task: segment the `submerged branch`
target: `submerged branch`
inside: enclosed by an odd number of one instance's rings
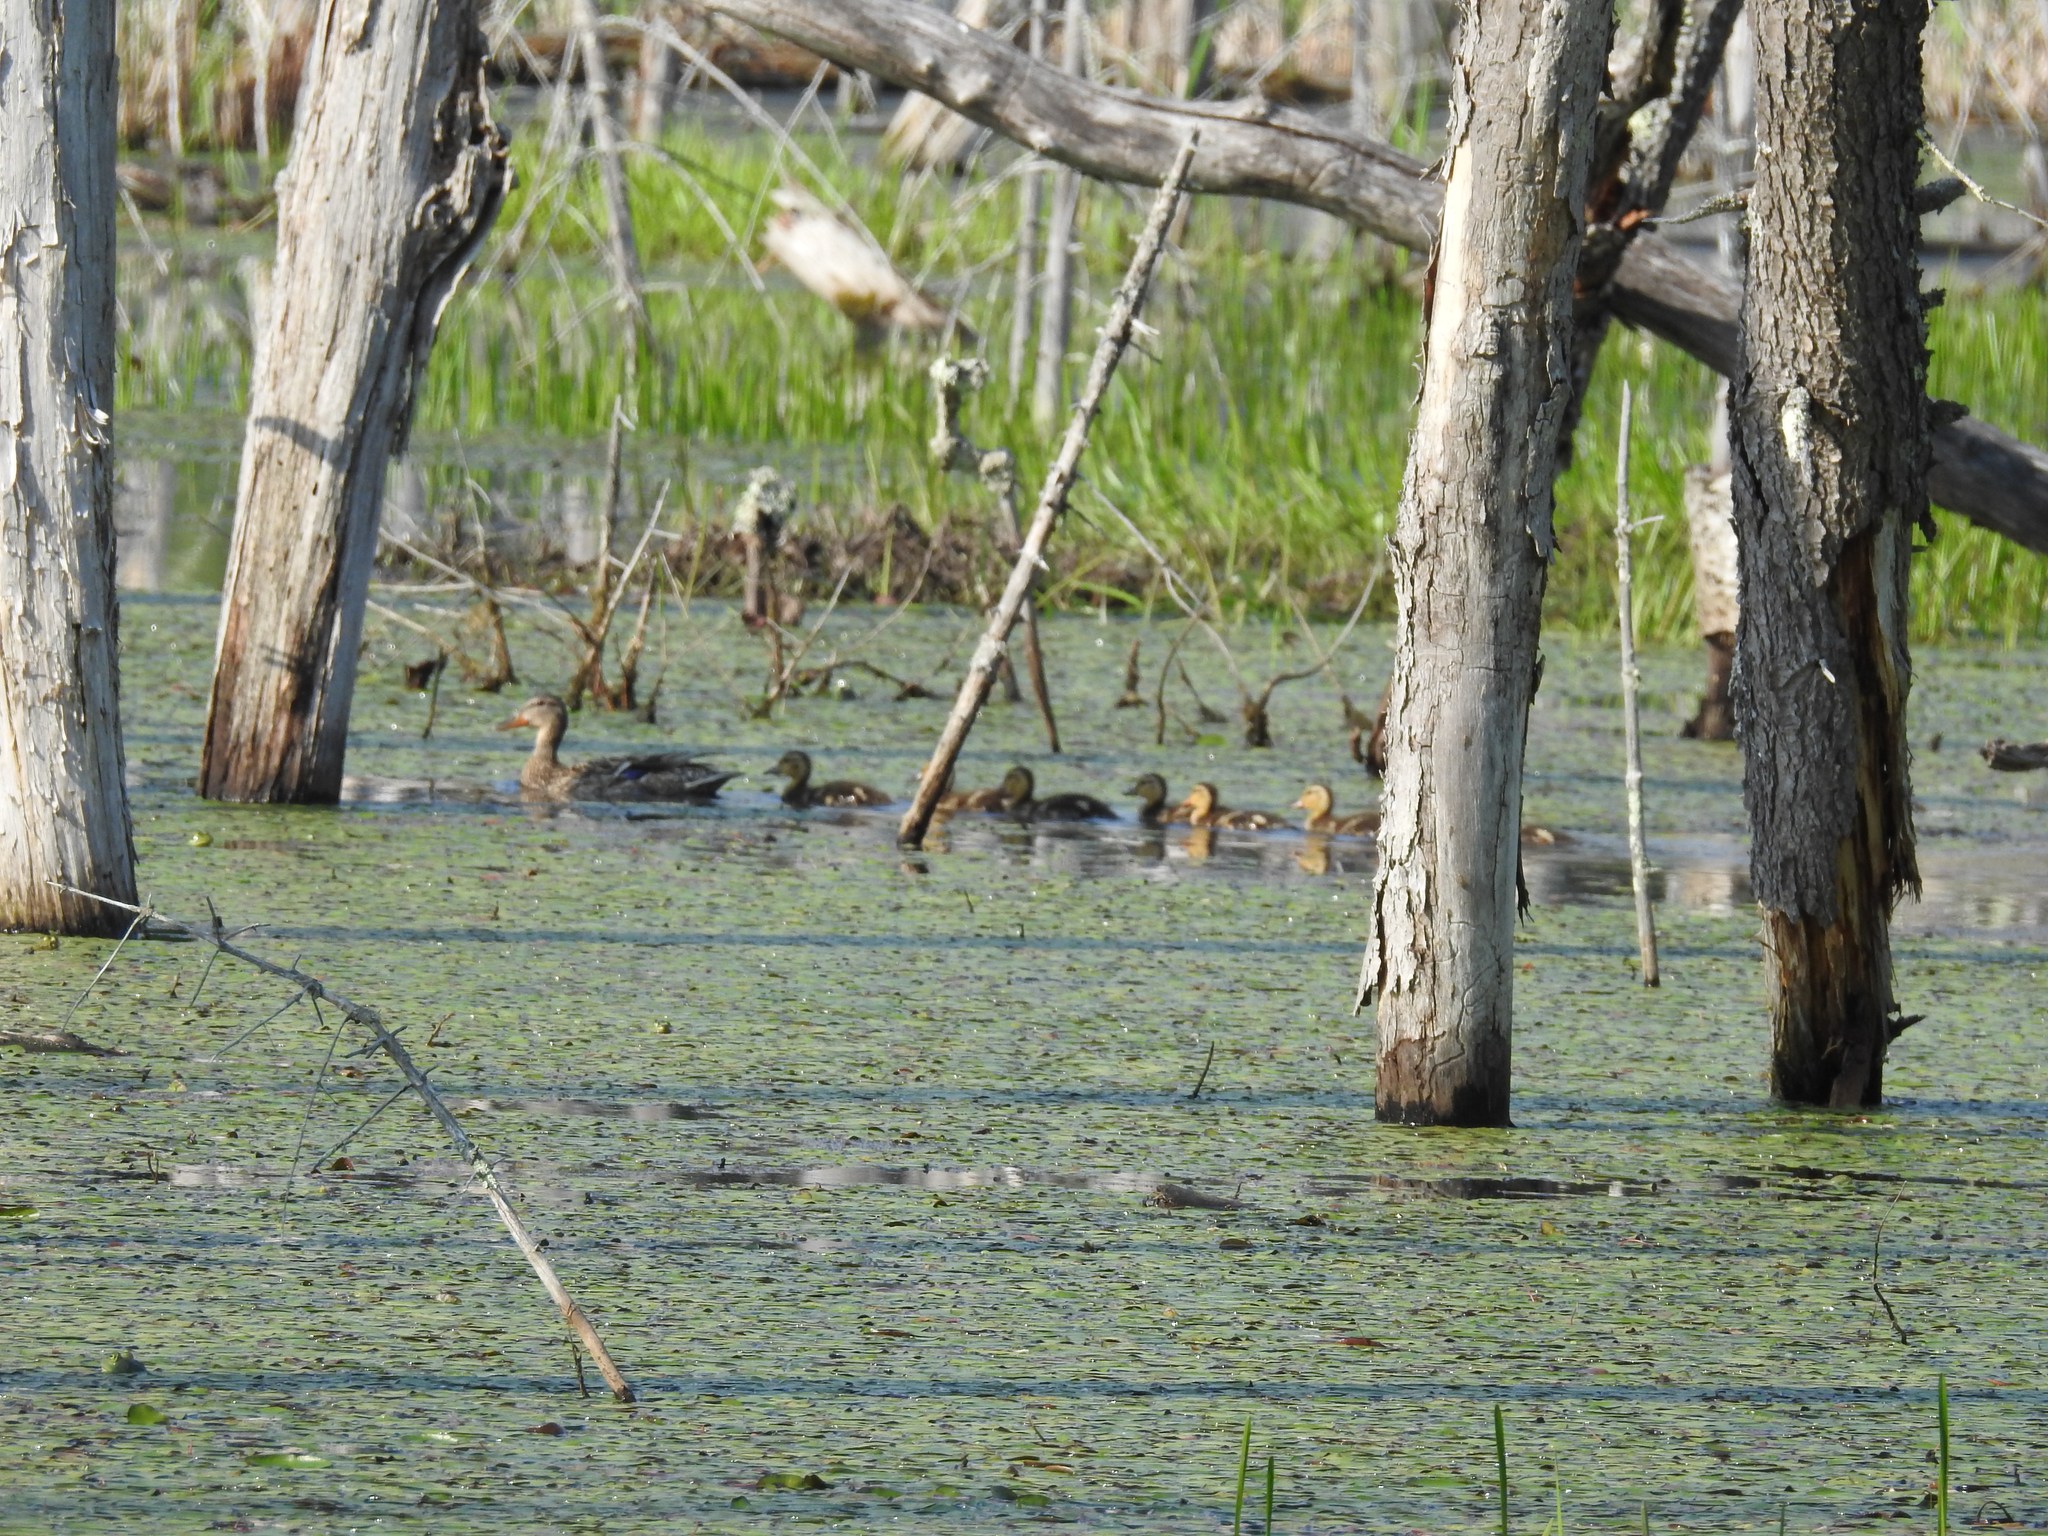
[[[588,1318],[568,1294],[547,1257],[519,1217],[498,1174],[377,1011],[338,994],[295,965],[280,965],[235,944],[216,916],[207,928],[182,922],[152,910],[63,886],[69,892],[135,915],[136,923],[192,938],[263,973],[294,984],[300,996],[333,1004],[346,1018],[368,1033],[371,1046],[390,1060],[448,1136],[577,1339],[590,1354],[619,1402],[634,1402],[634,1394]]]

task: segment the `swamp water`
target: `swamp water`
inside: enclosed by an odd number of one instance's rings
[[[1900,918],[1901,1002],[1927,1018],[1893,1049],[1884,1110],[1861,1117],[1790,1113],[1768,1103],[1755,919],[1745,892],[1736,753],[1672,739],[1698,679],[1691,650],[1651,654],[1647,750],[1666,986],[1634,984],[1611,652],[1558,641],[1533,718],[1527,817],[1564,837],[1529,854],[1512,1132],[1417,1132],[1372,1123],[1371,1022],[1348,1011],[1372,869],[1369,846],[1277,835],[1040,831],[960,819],[922,860],[900,856],[890,814],[785,812],[764,773],[783,746],[811,746],[822,771],[907,790],[945,707],[848,672],[855,697],[798,698],[771,722],[742,717],[763,663],[726,606],[701,602],[650,649],[668,655],[658,728],[582,713],[570,753],[674,741],[750,774],[705,810],[530,809],[508,792],[526,741],[487,730],[517,702],[442,688],[435,731],[397,673],[426,643],[374,618],[356,705],[350,802],[337,809],[223,808],[191,797],[215,614],[210,600],[135,595],[124,604],[125,706],[142,886],[165,912],[263,925],[244,941],[384,1010],[465,1115],[643,1398],[633,1409],[580,1393],[559,1320],[435,1129],[407,1098],[346,1147],[349,1168],[299,1174],[393,1092],[392,1070],[358,1055],[303,1003],[214,1059],[290,994],[237,967],[187,945],[0,939],[0,1000],[16,1023],[73,1030],[125,1056],[0,1055],[0,1530],[761,1530],[813,1524],[955,1533],[1038,1525],[1169,1533],[1230,1530],[1240,1432],[1276,1464],[1279,1531],[1497,1529],[1490,1411],[1505,1407],[1513,1528],[1618,1526],[1801,1530],[1931,1522],[1936,1376],[1953,1395],[1955,1519],[2048,1525],[2048,1244],[2043,1222],[2048,793],[1985,771],[1970,748],[1990,734],[2040,735],[2041,654],[1924,652],[1914,703],[1921,835],[1929,894]],[[992,705],[961,769],[966,784],[1028,760],[1044,791],[1214,777],[1232,803],[1278,808],[1325,775],[1346,809],[1369,802],[1321,679],[1280,691],[1271,753],[1152,732],[1151,710],[1113,710],[1127,642],[1143,634],[1148,689],[1172,630],[1060,617],[1046,626],[1068,756],[1045,756],[1028,707]],[[872,615],[838,614],[821,637],[948,695],[973,617],[914,609],[875,636]],[[1361,632],[1342,657],[1347,689],[1369,703],[1386,668],[1385,632]],[[553,686],[568,670],[559,641],[515,626],[522,674]],[[1301,657],[1249,630],[1237,637],[1254,684]],[[1219,662],[1187,651],[1205,698],[1235,711]]]

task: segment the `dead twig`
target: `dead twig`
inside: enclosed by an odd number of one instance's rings
[[[1638,525],[1631,521],[1629,489],[1632,395],[1628,382],[1622,386],[1618,453],[1616,527],[1620,669],[1625,742],[1625,791],[1632,883],[1635,908],[1641,985],[1654,988],[1660,985],[1660,969],[1645,836],[1639,701],[1640,673],[1635,657],[1632,594],[1632,535]]]
[[[1884,1291],[1881,1282],[1881,1241],[1885,1219],[1880,1218],[1874,1231],[1869,1282],[1874,1295],[1883,1309],[1900,1343],[1905,1344],[1909,1342],[1909,1336]],[[1892,1204],[1896,1204],[1899,1197],[1895,1196]]]

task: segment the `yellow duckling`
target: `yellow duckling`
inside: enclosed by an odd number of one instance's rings
[[[1180,809],[1186,812],[1189,823],[1198,828],[1217,827],[1240,830],[1271,830],[1286,829],[1289,825],[1285,820],[1271,813],[1253,810],[1234,810],[1220,804],[1215,786],[1207,783],[1197,783],[1181,803]]]
[[[1381,822],[1380,814],[1373,810],[1340,817],[1334,813],[1332,792],[1327,785],[1315,783],[1308,786],[1294,805],[1308,813],[1304,824],[1306,831],[1340,836],[1375,837]]]

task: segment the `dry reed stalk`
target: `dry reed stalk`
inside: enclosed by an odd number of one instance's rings
[[[1640,674],[1635,657],[1632,602],[1632,535],[1638,526],[1631,521],[1629,489],[1632,394],[1626,381],[1622,387],[1618,456],[1616,528],[1620,665],[1626,756],[1625,782],[1630,859],[1642,984],[1646,987],[1660,986],[1658,952],[1645,839],[1639,709]]]

